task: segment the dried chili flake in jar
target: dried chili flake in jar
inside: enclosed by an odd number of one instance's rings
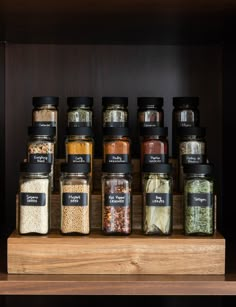
[[[117,235],[128,235],[131,233],[132,225],[132,200],[131,185],[132,181],[131,170],[131,164],[127,163],[115,164],[112,163],[108,164],[103,164],[102,171],[103,171],[102,180],[102,229],[104,234]]]

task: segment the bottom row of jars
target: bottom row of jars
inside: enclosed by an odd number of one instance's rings
[[[19,195],[19,234],[48,234],[50,227],[50,168],[50,164],[22,163],[21,168]],[[61,166],[60,189],[61,221],[60,228],[61,234],[77,234],[86,235],[90,233],[91,207],[91,192],[90,165],[85,163],[81,164],[77,163],[69,164],[64,162]],[[143,233],[147,235],[171,235],[173,226],[173,189],[172,170],[170,164],[145,164],[143,168],[142,188],[143,202]],[[132,186],[131,165],[127,163],[103,164],[102,187],[102,229],[104,234],[117,235],[130,235],[132,230]],[[212,171],[212,165],[208,164],[185,166],[184,213],[184,231],[186,235],[212,235],[214,231],[213,181],[211,177]]]

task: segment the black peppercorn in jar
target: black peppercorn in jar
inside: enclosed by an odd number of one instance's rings
[[[172,114],[172,157],[177,159],[178,155],[177,129],[179,127],[190,127],[199,126],[200,122],[200,113],[198,108],[199,104],[199,97],[173,97],[173,104],[174,108]]]
[[[50,227],[50,194],[51,196],[50,178],[49,174],[51,170],[51,164],[47,163],[33,163],[23,162],[20,166],[19,193],[19,203],[18,224],[18,228],[19,234],[34,234],[43,235],[48,234]]]
[[[59,98],[54,96],[41,96],[37,97],[33,97],[33,98],[32,102],[34,107],[32,111],[32,124],[33,126],[42,127],[54,127],[56,128],[55,137],[55,156],[57,156],[58,152],[57,153],[58,145],[58,110]]]
[[[102,97],[102,101],[103,109],[102,113],[103,115],[103,127],[128,127],[128,98],[126,97]]]
[[[60,229],[62,234],[75,234],[86,235],[90,233],[90,219],[91,197],[91,183],[89,174],[90,172],[90,163],[62,163],[61,166],[60,189],[61,209],[61,225]]]
[[[55,155],[55,134],[56,128],[54,127],[32,126],[28,128],[28,135],[27,152],[27,156],[28,162],[33,163],[51,163],[51,170],[50,174],[51,182],[51,189],[54,190],[54,177]]]
[[[163,108],[163,98],[161,97],[138,97],[137,103],[138,105],[138,119],[139,127],[163,127],[164,125],[164,112],[162,106]]]
[[[179,192],[183,192],[183,165],[188,164],[199,164],[206,163],[206,142],[205,138],[206,134],[206,129],[203,127],[180,127],[177,131],[178,136],[179,152]]]
[[[68,109],[67,112],[67,123],[68,127],[92,127],[93,125],[93,109],[92,111],[93,103],[93,99],[92,97],[88,97],[84,96],[86,97],[68,97],[67,100]]]
[[[214,193],[213,168],[213,164],[198,164],[194,165],[185,165],[184,168],[185,179],[184,180],[184,230],[186,235],[213,235],[214,231]]]
[[[132,228],[132,197],[131,186],[132,182],[131,169],[131,164],[127,163],[115,164],[111,163],[109,164],[103,164],[102,169],[103,173],[102,178],[102,230],[104,234],[113,235],[130,235]]]
[[[143,174],[142,178],[143,192],[143,230],[144,234],[169,235],[172,233],[173,205],[172,207],[173,199],[173,187],[172,168],[170,164],[161,164],[147,164],[143,165]]]

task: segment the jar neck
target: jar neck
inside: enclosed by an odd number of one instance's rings
[[[31,140],[43,140],[51,142],[53,141],[55,137],[53,136],[38,135],[32,135],[28,138]]]
[[[206,179],[206,178],[210,179],[210,178],[209,174],[203,174],[189,173],[185,173],[185,177],[188,178],[202,178]]]
[[[68,135],[67,138],[68,141],[79,140],[84,140],[91,141],[94,139],[90,136],[80,135]]]
[[[117,110],[121,109],[122,110],[126,110],[126,107],[123,105],[117,104],[114,104],[110,105],[104,106],[104,110],[112,110],[117,109]]]
[[[21,173],[21,176],[26,178],[33,179],[38,179],[36,178],[41,179],[49,179],[49,174],[47,173]]]
[[[180,136],[180,141],[192,141],[190,140],[196,141],[200,141],[204,142],[205,140],[205,138],[201,136],[191,135],[187,135],[189,136]]]
[[[57,110],[56,106],[50,105],[51,104],[47,105],[37,106],[33,109],[38,110],[42,110],[46,109],[53,110]]]
[[[87,110],[87,111],[91,110],[91,107],[83,105],[81,105],[77,106],[69,107],[68,111],[76,111],[82,109],[83,110]]]

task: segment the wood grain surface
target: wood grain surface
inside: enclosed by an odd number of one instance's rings
[[[211,274],[225,274],[225,240],[220,234],[216,234],[212,237],[187,237],[177,233],[167,237],[162,237],[146,236],[139,234],[135,234],[125,237],[114,237],[104,236],[100,233],[94,233],[88,236],[76,237],[63,236],[57,233],[46,236],[21,236],[13,233],[8,239],[8,273],[25,274],[200,274],[204,275]]]

